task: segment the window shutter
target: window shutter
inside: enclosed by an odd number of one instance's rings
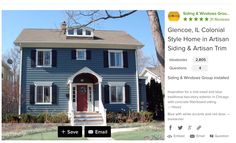
[[[31,105],[35,104],[35,85],[30,85],[30,103]]]
[[[31,50],[31,67],[36,67],[36,50]]]
[[[103,56],[104,60],[104,67],[108,67],[108,51],[105,50],[104,53],[104,58]]]
[[[86,56],[87,60],[90,60],[91,58],[91,51],[90,50],[86,50]]]
[[[57,95],[58,97],[57,92],[57,87],[54,83],[52,86],[52,104],[57,104]]]
[[[104,91],[105,103],[108,104],[109,102],[109,85],[105,85],[104,87]]]
[[[52,67],[56,67],[57,65],[57,51],[56,50],[52,50]]]
[[[74,60],[76,59],[76,50],[72,50],[71,53],[71,59]]]
[[[128,52],[127,51],[123,51],[123,57],[124,67],[127,68],[128,68]]]
[[[130,104],[130,86],[126,84],[125,87],[125,102],[126,104]]]

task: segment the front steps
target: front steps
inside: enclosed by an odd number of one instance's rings
[[[103,121],[101,113],[93,112],[76,112],[74,116],[74,125],[77,126],[101,126],[103,125]]]

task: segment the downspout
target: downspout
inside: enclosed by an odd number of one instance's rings
[[[139,103],[140,105],[139,100],[140,102],[139,95],[139,85],[138,72],[138,66],[137,53],[137,48],[135,51],[135,56],[136,70],[136,81],[137,95],[137,112],[140,112],[140,106]]]
[[[18,102],[19,100],[19,107],[18,105],[19,110],[18,108],[18,113],[20,116],[21,112],[21,85],[22,71],[22,49],[20,46],[20,67],[19,80],[19,97]]]

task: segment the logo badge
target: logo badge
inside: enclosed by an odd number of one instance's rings
[[[175,11],[171,11],[168,13],[168,17],[169,21],[178,21],[180,19],[180,15],[179,12]]]

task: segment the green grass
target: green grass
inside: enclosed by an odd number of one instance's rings
[[[112,138],[116,140],[163,140],[164,138],[164,128],[156,128],[156,129],[149,127],[142,127],[137,130],[133,131],[121,132],[114,133],[112,134]]]
[[[37,125],[31,124],[27,125],[27,124],[20,125],[22,124],[16,124],[12,125],[5,125],[4,128],[2,136],[3,141],[4,140],[84,140],[88,139],[83,137],[79,138],[58,138],[57,135],[57,128],[58,124],[53,125],[41,124]],[[163,140],[164,138],[164,122],[152,122],[150,123],[134,123],[110,124],[108,124],[112,126],[112,129],[117,128],[123,128],[138,127],[138,129],[134,131],[119,132],[113,133],[112,134],[112,138],[116,140]],[[21,128],[23,127],[28,127],[26,128]]]
[[[57,133],[57,131],[52,131],[50,132],[38,133],[34,134],[30,134],[19,137],[14,138],[11,140],[61,140],[59,139],[64,140],[83,140],[87,139],[82,137],[81,138],[77,137],[79,138],[58,138]]]

